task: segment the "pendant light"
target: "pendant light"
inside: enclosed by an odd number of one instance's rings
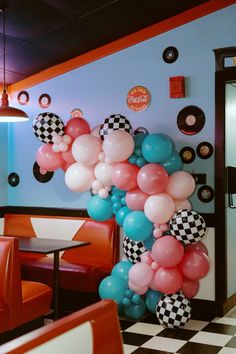
[[[2,31],[3,43],[3,90],[2,95],[0,99],[0,123],[3,122],[20,122],[29,120],[29,118],[25,112],[19,109],[12,107],[9,106],[9,103],[7,91],[5,68],[6,58],[6,47],[5,43],[6,43],[5,22],[5,14],[6,4],[1,4],[0,7],[0,12],[2,13],[3,33]]]

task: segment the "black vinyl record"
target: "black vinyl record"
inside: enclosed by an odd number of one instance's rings
[[[197,147],[196,152],[197,150],[197,154],[200,158],[204,159],[207,159],[211,157],[213,153],[213,146],[208,142],[204,142],[200,143]]]
[[[194,149],[192,147],[186,146],[187,147],[183,147],[179,153],[179,154],[181,158],[183,163],[188,164],[193,162],[195,158],[196,155]]]
[[[13,172],[9,174],[8,177],[8,182],[10,186],[15,187],[19,184],[20,180],[20,178],[18,174],[14,172]]]
[[[163,59],[166,63],[170,64],[176,61],[178,57],[178,51],[176,47],[172,46],[169,47],[168,47],[163,51],[162,55]]]
[[[194,135],[200,132],[204,126],[205,124],[205,115],[203,111],[198,107],[196,106],[185,106],[179,113],[177,117],[177,125],[179,129],[183,134],[190,135]]]
[[[203,202],[203,203],[207,203],[213,200],[214,196],[214,191],[211,186],[207,185],[204,185],[199,188],[197,193],[199,200]]]
[[[38,164],[37,163],[36,161],[33,166],[33,174],[35,178],[38,182],[43,183],[49,182],[52,178],[54,174],[54,172],[46,171],[48,172],[42,173],[40,172],[40,168]]]

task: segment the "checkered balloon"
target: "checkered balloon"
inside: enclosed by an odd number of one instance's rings
[[[177,240],[182,242],[185,244],[192,244],[197,242],[201,240],[204,236],[206,232],[206,225],[205,221],[201,215],[199,215],[196,211],[187,209],[183,209],[176,212],[172,217],[169,223],[169,230],[171,235],[175,236]]]
[[[125,117],[119,114],[114,114],[107,118],[106,117],[103,123],[102,123],[100,127],[99,134],[101,139],[104,140],[105,136],[109,134],[111,132],[115,130],[123,130],[131,134],[132,132],[132,127],[128,119]]]
[[[163,295],[158,302],[156,308],[156,315],[161,325],[162,325],[168,328],[178,328],[185,325],[191,317],[191,308],[190,301],[180,292],[168,295]]]
[[[131,263],[136,263],[141,262],[141,257],[140,259],[141,254],[142,254],[147,251],[147,250],[142,242],[137,242],[130,239],[126,236],[125,235],[123,242],[123,251],[127,258]]]
[[[53,133],[55,133],[59,135],[63,135],[64,133],[64,124],[60,117],[53,113],[47,112],[43,112],[45,113],[40,113],[33,122],[33,124],[32,128],[35,135],[39,140],[45,143],[52,143]]]

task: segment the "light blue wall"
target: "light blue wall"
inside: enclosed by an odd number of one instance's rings
[[[209,141],[214,147],[214,85],[215,63],[213,49],[235,45],[236,31],[235,20],[236,4],[215,13],[204,17],[155,37],[77,69],[28,89],[31,101],[23,108],[31,116],[31,122],[12,125],[9,132],[8,151],[8,173],[17,172],[22,180],[17,187],[8,187],[8,205],[14,205],[68,208],[86,208],[86,203],[90,197],[89,193],[73,193],[66,186],[64,180],[64,174],[61,170],[56,171],[53,178],[49,183],[41,184],[34,179],[32,172],[36,152],[42,143],[35,137],[32,131],[32,121],[40,112],[50,111],[59,115],[65,123],[70,117],[70,113],[73,108],[79,107],[92,128],[103,121],[106,116],[115,113],[123,114],[129,119],[134,129],[140,126],[144,126],[151,132],[167,133],[173,140],[178,151],[184,146],[191,146],[195,149],[200,142]],[[177,128],[176,119],[179,111],[187,105],[197,105],[205,112],[206,122],[202,131],[194,136],[188,136],[181,133]],[[151,104],[147,110],[136,113],[130,110],[126,105],[126,94],[135,85],[142,85],[148,88],[151,94]],[[204,160],[197,157],[193,163],[184,166],[185,170],[196,173],[207,173],[207,183],[214,188],[214,154],[210,159]],[[186,76],[186,97],[179,99],[169,99],[169,77],[181,75]],[[162,59],[162,51],[169,46],[178,47],[179,59],[173,64],[166,64]],[[200,212],[214,212],[214,202],[203,203],[198,200],[196,194],[191,198],[194,209]],[[49,93],[52,99],[52,105],[46,110],[41,109],[38,103],[38,97],[43,93]]]
[[[4,207],[7,203],[7,144],[8,140],[7,133],[8,132],[7,128],[7,124],[0,124],[0,205]]]

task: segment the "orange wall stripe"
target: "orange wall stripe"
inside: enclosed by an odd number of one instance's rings
[[[209,0],[211,1],[195,7],[180,14],[158,23],[147,27],[144,29],[102,46],[67,61],[44,70],[25,79],[13,84],[8,87],[10,93],[31,87],[60,75],[84,65],[88,64],[99,59],[131,46],[155,36],[168,31],[204,16],[236,3],[236,0]]]

